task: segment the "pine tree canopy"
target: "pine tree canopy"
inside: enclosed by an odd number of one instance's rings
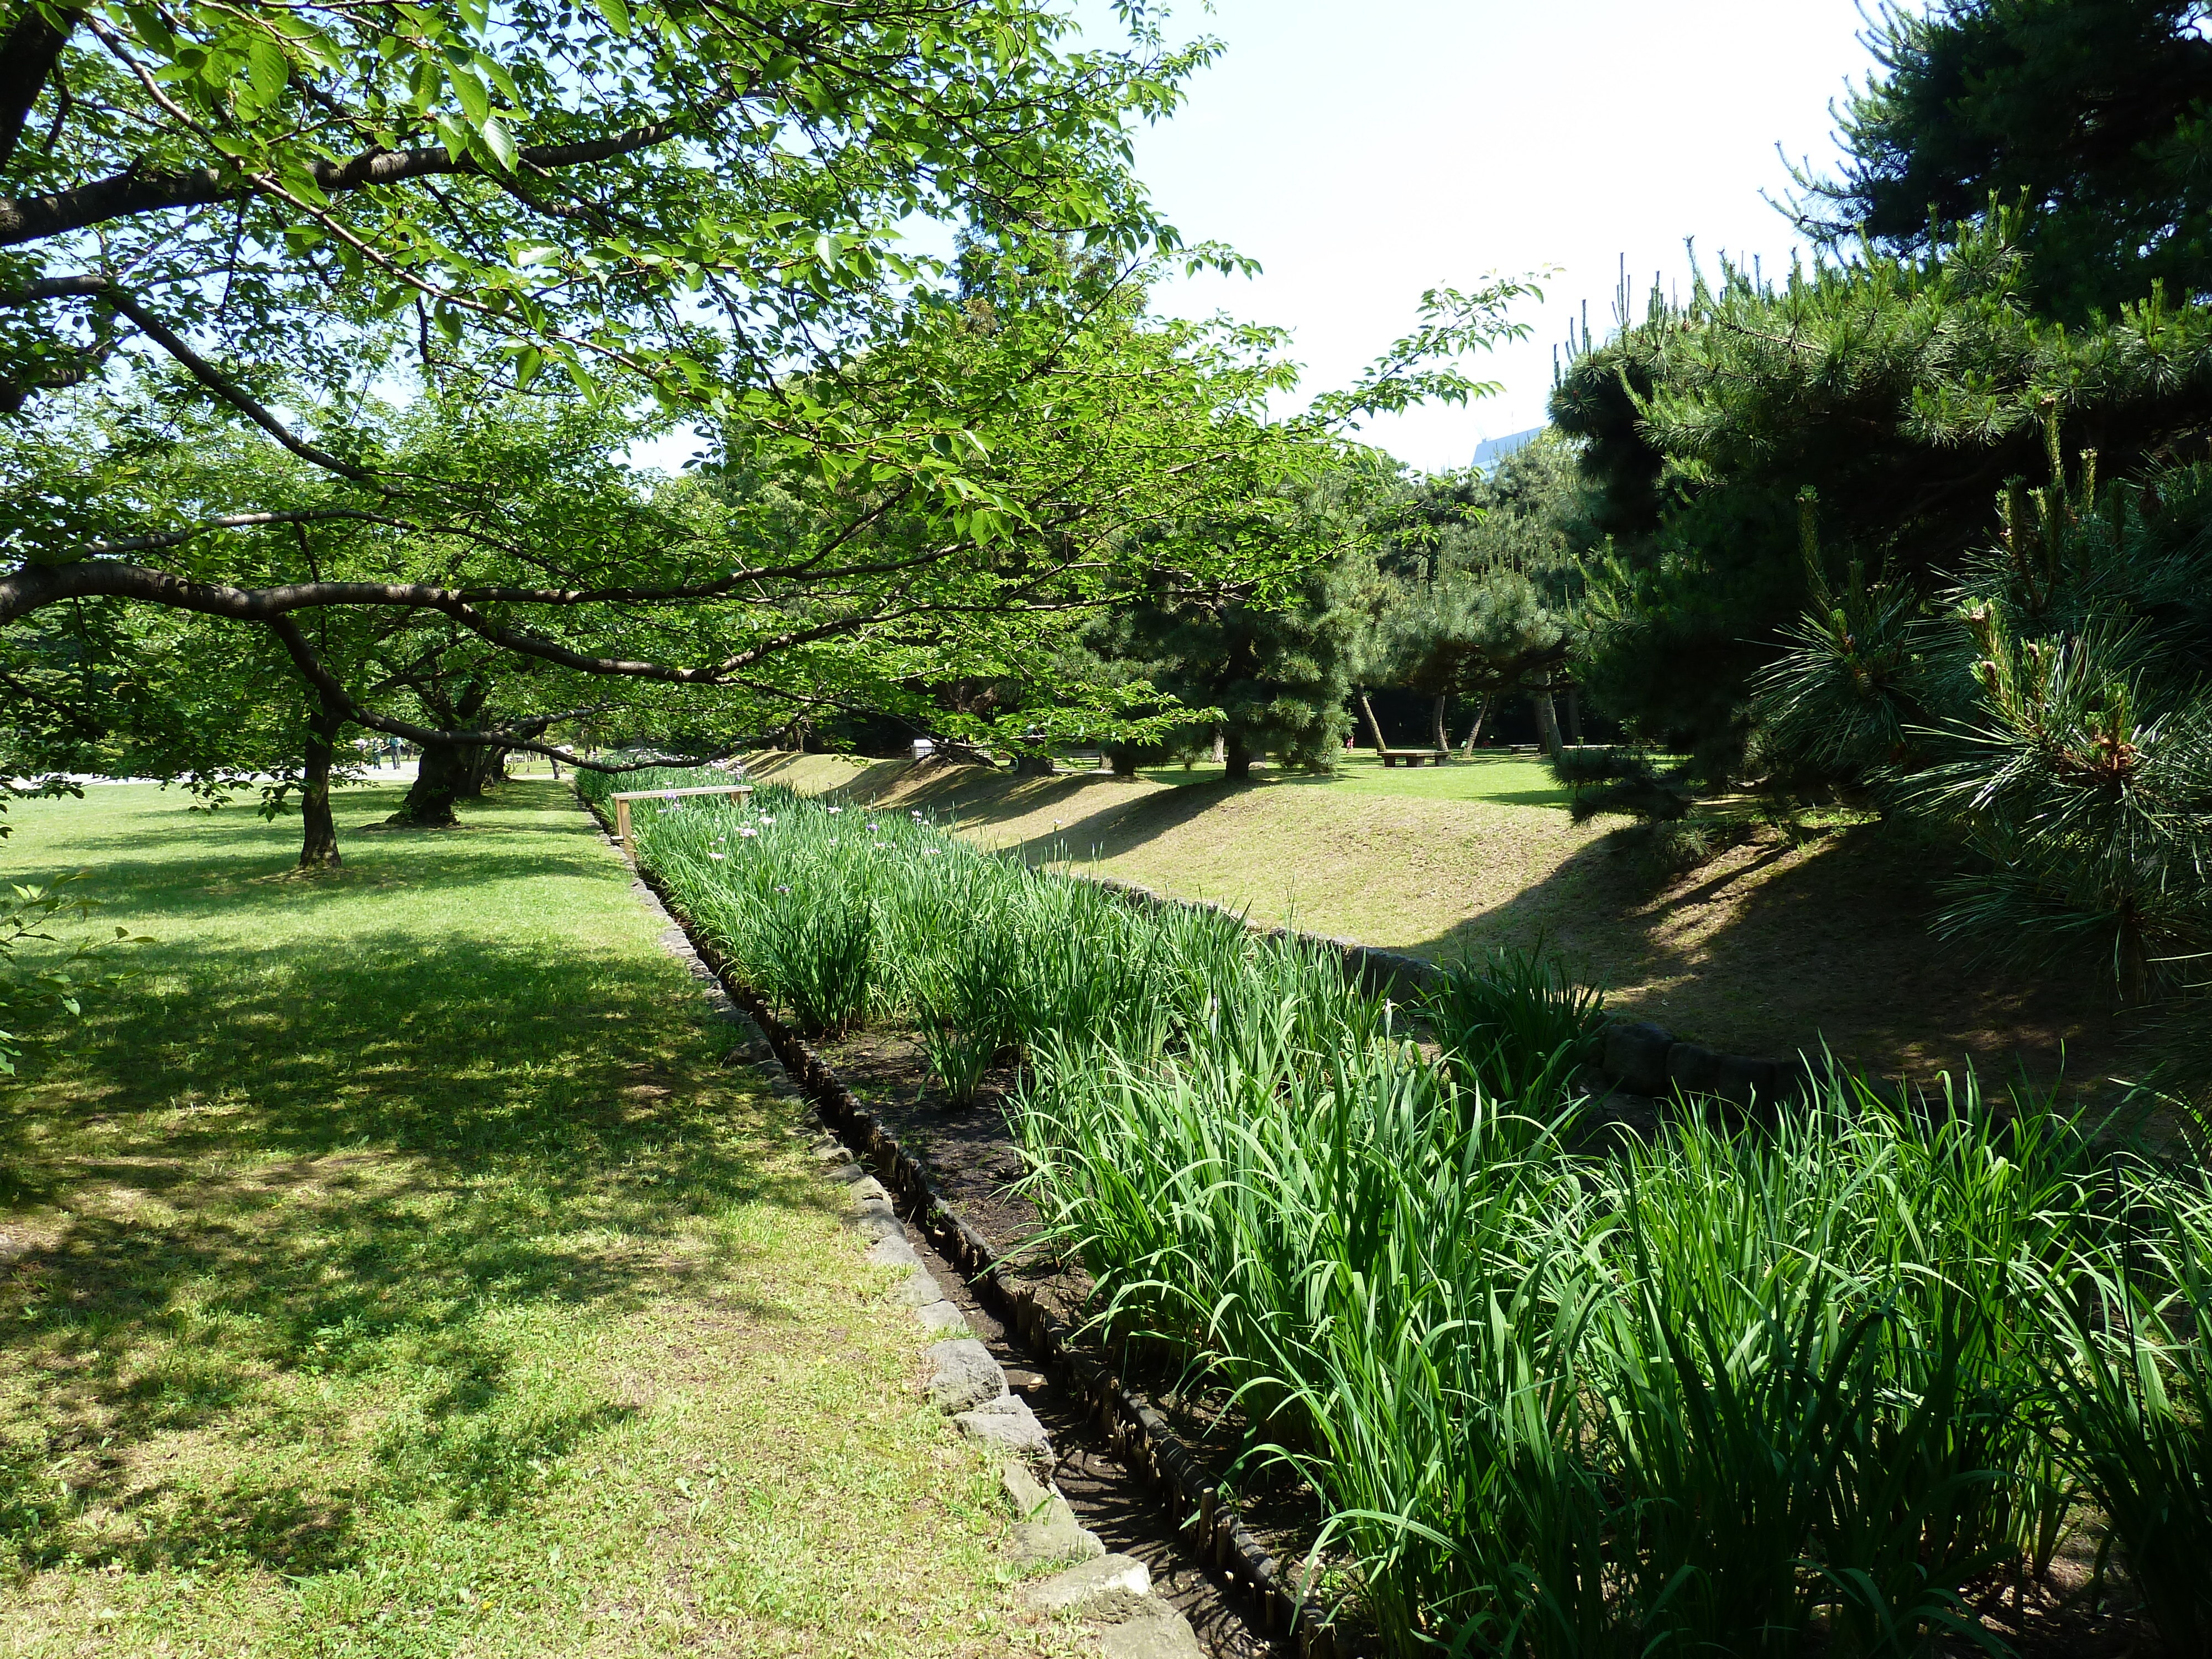
[[[1802,268],[1777,287],[1725,264],[1677,307],[1654,294],[1646,316],[1571,365],[1552,399],[1554,423],[1580,442],[1593,532],[1612,538],[1613,559],[1592,592],[1582,677],[1599,704],[1650,735],[1724,750],[1741,738],[1747,685],[1811,597],[1801,544],[1801,497],[1811,491],[1820,543],[1838,568],[1852,558],[1924,587],[1995,532],[1998,495],[2010,479],[2043,477],[2045,410],[2057,412],[2064,451],[2098,450],[2108,477],[2202,445],[2212,432],[2212,312],[2146,298],[2097,325],[2071,329],[2036,314],[2023,217],[2003,210],[1917,257]]]
[[[1564,611],[1580,590],[1580,573],[1571,543],[1578,537],[1581,491],[1571,449],[1548,436],[1522,448],[1492,473],[1446,472],[1383,488],[1364,516],[1370,545],[1347,562],[1346,576],[1359,619],[1353,652],[1352,674],[1364,686],[1400,689],[1429,697],[1495,696],[1548,677],[1565,655]]]
[[[1831,244],[1865,235],[1887,252],[1921,253],[1943,227],[1983,214],[1992,199],[2033,211],[2022,230],[2040,309],[2075,322],[2145,296],[2158,281],[2176,301],[2212,294],[2212,7],[2201,0],[1941,0],[1923,10],[1884,6],[1868,37],[1881,70],[1845,100],[1838,118],[1850,158],[1838,178],[1800,177],[1805,197],[1796,204],[1802,228]]]

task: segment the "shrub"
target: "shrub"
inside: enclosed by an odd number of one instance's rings
[[[1464,963],[1446,969],[1423,998],[1422,1007],[1459,1080],[1492,1098],[1514,1103],[1525,1113],[1543,1113],[1563,1103],[1576,1071],[1596,1058],[1604,1022],[1602,994],[1578,983],[1540,948],[1495,948],[1481,963]]]

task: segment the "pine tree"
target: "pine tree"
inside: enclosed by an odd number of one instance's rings
[[[1522,448],[1491,477],[1474,471],[1443,473],[1381,491],[1365,515],[1370,544],[1347,564],[1346,578],[1359,618],[1353,649],[1353,674],[1359,685],[1409,690],[1431,701],[1432,746],[1449,747],[1446,708],[1455,697],[1484,704],[1524,691],[1546,701],[1567,654],[1566,614],[1582,584],[1573,545],[1580,507],[1572,452],[1548,437]],[[1382,746],[1370,709],[1370,739]]]
[[[2008,481],[2043,471],[2045,413],[2056,412],[2066,450],[2098,449],[2110,476],[2140,469],[2212,425],[2212,311],[2148,298],[2097,327],[2070,329],[2035,315],[2019,216],[2002,210],[1918,258],[1802,267],[1775,285],[1727,264],[1675,306],[1655,291],[1644,316],[1574,359],[1553,396],[1554,423],[1580,443],[1592,535],[1610,538],[1610,556],[1594,568],[1577,663],[1594,700],[1642,737],[1698,750],[1717,775],[1740,769],[1755,732],[1749,706],[1753,678],[1781,652],[1813,597],[1802,552],[1799,496],[1815,491],[1821,539],[1838,566],[1851,560],[1917,594],[1931,592],[1996,529],[1995,503]]]
[[[1868,37],[1881,71],[1844,100],[1839,133],[1850,158],[1837,178],[1801,177],[1800,228],[1831,246],[1849,246],[1863,234],[1888,253],[1924,253],[1942,227],[1982,216],[1990,200],[2032,210],[2021,230],[2039,309],[2075,323],[2146,297],[2158,282],[2174,301],[2212,297],[2212,49],[2201,0],[1942,0],[1923,8],[1883,7]]]

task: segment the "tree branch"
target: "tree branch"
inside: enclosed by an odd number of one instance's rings
[[[561,590],[459,590],[420,584],[313,581],[252,590],[198,581],[153,568],[107,559],[87,559],[64,565],[27,565],[0,579],[0,627],[47,605],[77,598],[121,598],[240,621],[272,623],[298,610],[343,605],[436,610],[486,641],[514,653],[592,674],[681,684],[720,684],[775,653],[848,635],[896,621],[1020,611],[1026,614],[1077,609],[1097,601],[1041,602],[1029,595],[1061,568],[1057,566],[985,604],[901,604],[774,635],[715,662],[697,667],[590,655],[494,621],[477,608],[479,603],[520,603],[565,608],[612,597],[633,602],[670,597],[715,597],[725,593],[737,578],[687,589],[580,592]]]
[[[35,281],[16,289],[0,291],[0,309],[18,309],[50,298],[94,295],[103,292],[109,280],[98,273],[83,273]]]
[[[350,723],[425,745],[483,746],[540,754],[580,769],[615,775],[666,765],[699,765],[738,754],[758,740],[751,737],[702,757],[653,757],[620,762],[601,762],[579,757],[568,745],[549,744],[515,729],[447,729],[425,726],[379,714],[358,702],[319,658],[296,623],[289,616],[278,616],[267,623],[301,672],[327,705],[337,707]],[[581,717],[598,710],[586,708],[531,719],[524,727],[539,732],[561,720]]]
[[[282,525],[301,525],[339,520],[362,521],[407,531],[419,530],[422,526],[403,520],[349,508],[318,508],[226,515],[179,529],[94,544],[89,550],[96,557],[108,557],[118,553],[152,550],[172,547],[210,531]]]
[[[98,297],[138,327],[211,392],[246,416],[296,457],[380,492],[386,489],[369,471],[347,462],[295,436],[274,415],[198,355],[183,339],[117,284],[105,283]]]
[[[30,112],[52,73],[81,14],[80,10],[57,9],[62,21],[58,27],[36,4],[27,5],[0,44],[0,169],[4,169],[16,149]]]
[[[233,167],[210,166],[182,170],[127,169],[70,190],[20,198],[0,198],[0,246],[21,245],[124,217],[241,199],[254,193],[252,184]],[[325,194],[336,194],[439,175],[495,176],[472,159],[453,160],[443,147],[400,150],[372,149],[342,163],[310,159],[306,168]],[[679,135],[678,124],[659,121],[597,141],[524,147],[518,151],[518,168],[549,172],[618,158],[667,142]]]

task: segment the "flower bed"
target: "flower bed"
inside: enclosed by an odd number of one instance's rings
[[[1907,1650],[1999,1615],[1990,1592],[2013,1583],[2013,1624],[2028,1631],[2028,1586],[2052,1584],[2064,1534],[2094,1505],[2149,1614],[2179,1651],[2204,1646],[2212,1435],[2206,1424],[2212,1199],[2203,1176],[2106,1149],[2040,1099],[1986,1100],[1970,1085],[1938,1103],[1904,1103],[1833,1074],[1762,1129],[1688,1114],[1653,1140],[1592,1158],[1574,1150],[1555,1007],[1510,1008],[1560,991],[1555,975],[1491,988],[1456,1030],[1440,996],[1442,1054],[1415,1046],[1389,1002],[1347,981],[1335,955],[1201,911],[1133,907],[1097,888],[977,853],[926,823],[763,790],[751,810],[641,802],[640,854],[747,980],[813,1031],[910,1019],[949,1094],[1016,1055],[1025,1187],[1054,1244],[1093,1275],[1100,1323],[1172,1343],[1255,1425],[1247,1457],[1295,1462],[1328,1504],[1325,1548],[1349,1556],[1337,1584],[1395,1652],[1452,1642],[1479,1650],[1572,1654],[1668,1643],[1719,1651]]]

